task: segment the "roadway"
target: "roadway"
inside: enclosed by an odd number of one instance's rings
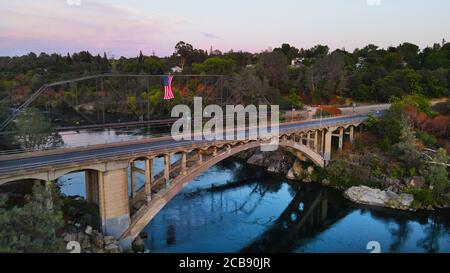
[[[37,154],[30,153],[27,157],[8,160],[4,158],[0,157],[0,175],[5,175],[11,172],[26,170],[31,170],[42,167],[73,163],[81,163],[90,160],[99,160],[111,157],[123,156],[135,153],[150,151],[154,151],[181,148],[191,146],[194,144],[206,144],[211,141],[204,140],[180,141],[175,141],[172,139],[164,139],[153,141],[150,138],[148,142],[133,144],[128,144],[124,141],[117,146],[107,147],[100,145],[98,149],[94,145],[86,150],[75,150],[67,149],[66,153],[63,148],[58,150],[53,154]],[[284,124],[280,124],[279,130],[280,134],[286,131],[296,129],[303,129],[311,127],[331,127],[335,124],[346,122],[350,122],[358,120],[365,120],[368,114],[358,114],[351,116],[341,116],[327,119],[315,120]]]

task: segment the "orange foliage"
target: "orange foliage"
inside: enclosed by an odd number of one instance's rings
[[[426,114],[417,110],[416,108],[408,105],[404,109],[406,113],[412,120],[417,127],[421,128],[424,122],[426,122],[428,118]]]
[[[450,135],[450,116],[449,116],[440,115],[433,118],[428,119],[423,123],[422,128],[425,131],[441,137],[449,137]]]
[[[317,108],[316,113],[316,114],[320,114],[320,110],[321,111],[325,112],[331,115],[340,115],[342,113],[341,110],[336,107],[336,106],[325,105]]]

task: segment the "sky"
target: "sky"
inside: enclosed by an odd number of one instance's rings
[[[344,48],[351,51],[372,43],[384,48],[406,42],[417,44],[422,48],[441,42],[443,38],[450,40],[450,1],[445,0],[232,0],[61,0],[0,0],[0,56],[11,56],[42,52],[63,54],[86,50],[94,54],[106,52],[109,57],[136,57],[141,49],[146,56],[154,53],[159,56],[167,56],[173,53],[175,44],[179,41],[185,41],[197,48],[208,50],[212,47],[221,51],[238,50],[257,52],[271,48],[279,47],[283,43],[288,43],[299,48],[309,48],[317,44],[327,44],[331,49]]]

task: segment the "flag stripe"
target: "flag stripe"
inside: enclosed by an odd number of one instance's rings
[[[164,84],[164,100],[169,100],[174,98],[174,95],[172,90],[172,86],[173,76],[165,76],[163,80]]]

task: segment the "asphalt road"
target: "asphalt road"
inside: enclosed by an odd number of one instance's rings
[[[178,148],[194,144],[207,143],[209,142],[207,140],[185,141],[164,140],[152,142],[126,145],[120,146],[95,149],[91,149],[86,151],[73,151],[61,154],[56,154],[4,161],[0,161],[0,175],[21,170],[30,170],[36,168],[61,164],[82,162],[88,160],[107,158],[113,156],[118,156],[141,152],[171,148]],[[280,125],[279,129],[280,133],[287,130],[296,129],[300,129],[309,127],[322,125],[324,127],[341,122],[346,122],[354,120],[367,119],[367,113],[354,116],[342,116],[329,119],[305,121],[300,123]]]

